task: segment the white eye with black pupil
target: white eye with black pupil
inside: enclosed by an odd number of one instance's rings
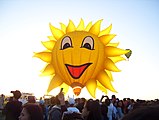
[[[70,37],[69,36],[65,36],[67,37],[64,37],[61,44],[61,48],[62,50],[67,48],[72,47],[72,42]]]
[[[84,38],[82,44],[82,46],[80,47],[85,48],[91,50],[95,49],[94,48],[94,39],[92,37],[88,36]]]

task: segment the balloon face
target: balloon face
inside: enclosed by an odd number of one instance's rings
[[[82,89],[86,84],[86,82],[90,79],[95,79],[95,78],[99,72],[100,71],[103,69],[104,59],[104,46],[96,36],[90,33],[82,31],[74,31],[76,32],[72,32],[65,35],[55,44],[52,54],[52,56],[56,58],[55,60],[54,58],[52,62],[54,69],[60,72],[55,73],[59,75],[61,79],[65,80],[65,83],[72,87],[73,88],[77,86],[81,87]]]
[[[130,50],[126,50],[117,48],[118,43],[109,43],[115,36],[114,34],[110,34],[111,29],[112,25],[101,31],[100,30],[100,25],[102,20],[97,21],[93,26],[91,21],[85,28],[84,26],[84,22],[82,18],[79,24],[76,28],[74,24],[70,19],[68,26],[61,23],[61,30],[55,27],[50,24],[51,31],[53,36],[49,36],[49,41],[43,42],[42,43],[47,50],[42,52],[35,53],[34,56],[39,58],[48,64],[47,65],[42,72],[42,75],[47,75],[51,76],[51,80],[47,92],[49,92],[55,88],[58,87],[64,88],[64,92],[67,92],[69,87],[72,87],[75,95],[79,95],[83,87],[86,87],[91,96],[95,98],[95,92],[97,88],[101,90],[106,93],[107,89],[116,92],[111,83],[113,79],[111,72],[119,72],[120,70],[116,67],[115,63],[125,59],[120,55],[125,55]]]

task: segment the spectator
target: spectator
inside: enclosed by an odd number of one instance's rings
[[[107,99],[108,111],[107,116],[109,120],[116,120],[117,118],[117,110],[115,106],[114,107],[115,101],[113,97],[112,101],[108,100]],[[116,98],[115,97],[115,99],[116,99]],[[114,103],[114,104],[113,105],[113,103]]]
[[[75,106],[75,100],[73,98],[69,98],[68,100],[69,106],[67,107],[67,111],[64,112],[62,116],[62,120],[72,120],[81,119],[82,120],[83,119],[81,114],[79,110],[79,108],[78,110]]]
[[[123,98],[123,103],[124,107],[123,110],[124,114],[127,114],[128,112],[128,102],[126,98]]]
[[[149,106],[144,106],[137,108],[126,115],[124,116],[122,120],[159,120],[159,105],[153,105]]]
[[[117,102],[117,111],[118,115],[117,113],[118,116],[117,116],[119,120],[121,120],[122,119],[124,115],[123,110],[124,104],[123,106],[123,102],[124,101],[120,100]]]
[[[12,94],[13,92],[13,100],[9,101],[6,105],[4,109],[4,114],[6,115],[6,119],[4,120],[18,120],[18,118],[21,112],[22,108],[22,102],[18,101],[18,100],[21,96],[21,92],[18,90],[14,91],[11,91]]]
[[[36,103],[36,100],[35,96],[28,96],[28,103]]]
[[[51,100],[52,107],[50,109],[48,118],[50,119],[48,120],[61,120],[62,114],[60,103],[59,99],[58,98],[58,94],[56,97],[52,97]]]
[[[76,106],[79,110],[82,114],[82,108],[83,110],[86,99],[84,98],[78,98],[78,102]]]
[[[72,98],[70,98],[68,99],[69,107],[67,109],[68,112],[75,112],[79,113],[80,112],[79,109],[78,109],[74,106],[75,102],[76,101]]]
[[[24,105],[21,113],[19,117],[19,120],[43,120],[43,115],[41,107],[37,104],[31,103],[26,104]]]
[[[128,111],[129,113],[132,109],[133,111],[133,107],[135,103],[134,104],[134,99],[132,99],[130,100],[127,110],[128,108]]]
[[[110,103],[109,97],[107,96],[102,96],[100,102],[101,106],[102,120],[108,120],[108,115],[107,117],[108,110],[108,106]],[[105,99],[105,100],[102,99],[106,98]]]
[[[90,99],[85,103],[84,108],[82,111],[82,116],[84,119],[85,120],[104,120],[102,118],[101,107],[99,103],[99,100],[96,100]]]
[[[40,98],[39,105],[42,109],[43,117],[44,115],[44,120],[47,120],[47,106],[45,105],[45,101]]]
[[[51,102],[52,106],[50,106],[49,115],[48,116],[49,120],[61,120],[63,112],[66,111],[65,100],[64,95],[62,91],[60,91],[60,92],[56,97],[52,97],[51,100]]]
[[[98,101],[94,100],[94,102],[93,100],[90,107],[90,111],[88,115],[87,120],[101,120],[102,118],[101,110],[100,105]]]
[[[0,109],[3,109],[4,105],[4,100],[5,96],[2,94],[1,93],[0,100]]]

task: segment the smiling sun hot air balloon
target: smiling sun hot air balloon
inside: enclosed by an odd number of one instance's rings
[[[69,89],[67,88],[72,87],[75,95],[79,95],[83,87],[86,87],[91,96],[95,98],[96,88],[98,88],[104,92],[108,90],[115,92],[117,91],[114,88],[111,83],[113,81],[111,72],[119,72],[120,70],[116,67],[115,63],[125,59],[120,55],[123,55],[130,51],[118,48],[117,49],[118,43],[109,43],[116,35],[114,34],[110,34],[111,29],[112,25],[101,31],[100,32],[100,28],[102,20],[98,21],[92,25],[91,21],[85,28],[84,22],[81,18],[79,25],[76,27],[72,21],[70,20],[67,26],[60,22],[61,30],[55,27],[50,24],[50,28],[53,36],[49,36],[49,41],[41,42],[47,50],[41,52],[37,52],[34,56],[39,58],[48,64],[47,65],[42,72],[42,75],[51,76],[50,83],[48,87],[47,92],[49,92],[55,88],[59,87],[64,88],[65,92]]]

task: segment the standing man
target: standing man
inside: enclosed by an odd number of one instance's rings
[[[14,91],[11,91],[12,94],[13,92],[13,100],[8,102],[5,107],[4,110],[6,117],[6,119],[4,120],[20,120],[18,118],[20,115],[22,108],[22,102],[21,102],[18,100],[21,96],[21,92],[18,90]]]

